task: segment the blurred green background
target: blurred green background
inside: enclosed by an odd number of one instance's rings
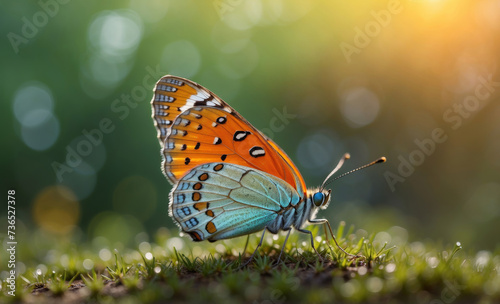
[[[496,72],[500,51],[500,0],[328,1],[218,1],[108,1],[99,4],[75,1],[1,2],[1,117],[3,145],[1,159],[3,189],[16,189],[18,237],[25,235],[110,244],[115,247],[133,246],[164,227],[175,227],[167,213],[169,184],[161,172],[159,147],[149,105],[154,84],[164,73],[186,77],[209,88],[277,142],[295,162],[310,188],[319,185],[345,152],[352,154],[342,172],[386,155],[388,162],[334,182],[332,205],[320,214],[335,225],[342,220],[370,233],[395,227],[405,239],[430,239],[447,243],[462,242],[465,248],[494,250],[499,244],[500,196],[500,75]],[[1,226],[6,225],[6,208],[1,209]]]

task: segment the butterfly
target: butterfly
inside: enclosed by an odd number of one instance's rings
[[[194,241],[214,241],[248,235],[259,231],[263,231],[259,244],[250,258],[249,262],[261,245],[266,231],[276,234],[281,230],[288,231],[279,259],[290,234],[291,228],[309,235],[312,248],[316,251],[313,234],[302,227],[306,224],[326,224],[333,235],[329,222],[325,219],[315,219],[319,209],[326,209],[331,199],[331,189],[326,188],[332,175],[340,169],[349,154],[345,154],[337,165],[319,188],[307,189],[304,179],[291,159],[277,144],[257,129],[223,100],[206,88],[190,80],[170,75],[166,75],[157,82],[151,103],[154,123],[156,127],[161,148],[163,173],[173,186],[169,196],[169,214],[182,231],[191,236]],[[383,157],[371,163],[346,173],[342,176],[376,163],[386,161]]]

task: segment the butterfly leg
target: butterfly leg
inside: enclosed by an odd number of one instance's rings
[[[309,234],[311,239],[311,245],[313,249],[321,260],[324,261],[324,260],[316,249],[314,245],[314,238],[312,232],[308,230],[301,229],[297,229],[297,231],[307,234]]]
[[[246,252],[249,242],[250,235],[247,235],[247,237],[243,252],[242,256],[243,255],[244,256]]]
[[[267,229],[267,227],[265,227],[263,231],[263,233],[261,237],[260,241],[255,250],[251,256],[244,264],[240,265],[241,266],[237,269],[240,269],[244,267],[252,261],[254,256],[260,247],[262,245],[265,233]]]
[[[325,235],[325,239],[328,244],[329,242],[327,227],[326,223],[324,223],[323,226]]]
[[[353,257],[354,258],[358,258],[362,256],[358,255],[357,255],[346,252],[338,243],[333,232],[328,220],[324,219],[309,219],[308,221],[312,224],[320,224],[322,223],[327,225],[333,240],[336,246],[344,253],[349,256]]]
[[[281,251],[278,257],[278,259],[276,263],[276,267],[279,263],[281,258],[281,256],[283,253],[284,252],[287,241],[291,232],[291,229],[290,229],[287,234],[286,238],[283,245],[281,249]]]

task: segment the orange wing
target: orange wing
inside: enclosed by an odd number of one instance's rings
[[[281,148],[254,127],[226,103],[210,91],[199,85],[186,79],[167,75],[162,78],[156,85],[152,102],[153,116],[162,148],[163,161],[162,165],[164,173],[169,180],[174,184],[188,172],[196,166],[207,163],[224,161],[257,169],[269,173],[286,181],[296,189],[299,194],[303,194],[306,188],[303,178],[291,160]]]
[[[226,106],[230,108],[227,104],[210,91],[195,83],[187,79],[170,75],[166,75],[159,80],[156,84],[152,101],[153,119],[158,132],[158,138],[163,149],[164,142],[168,131],[176,117],[184,111],[194,106],[213,106],[223,108]]]

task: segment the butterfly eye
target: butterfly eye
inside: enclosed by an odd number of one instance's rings
[[[321,192],[316,192],[313,196],[313,202],[317,207],[321,206],[324,201],[325,197],[323,193]]]

